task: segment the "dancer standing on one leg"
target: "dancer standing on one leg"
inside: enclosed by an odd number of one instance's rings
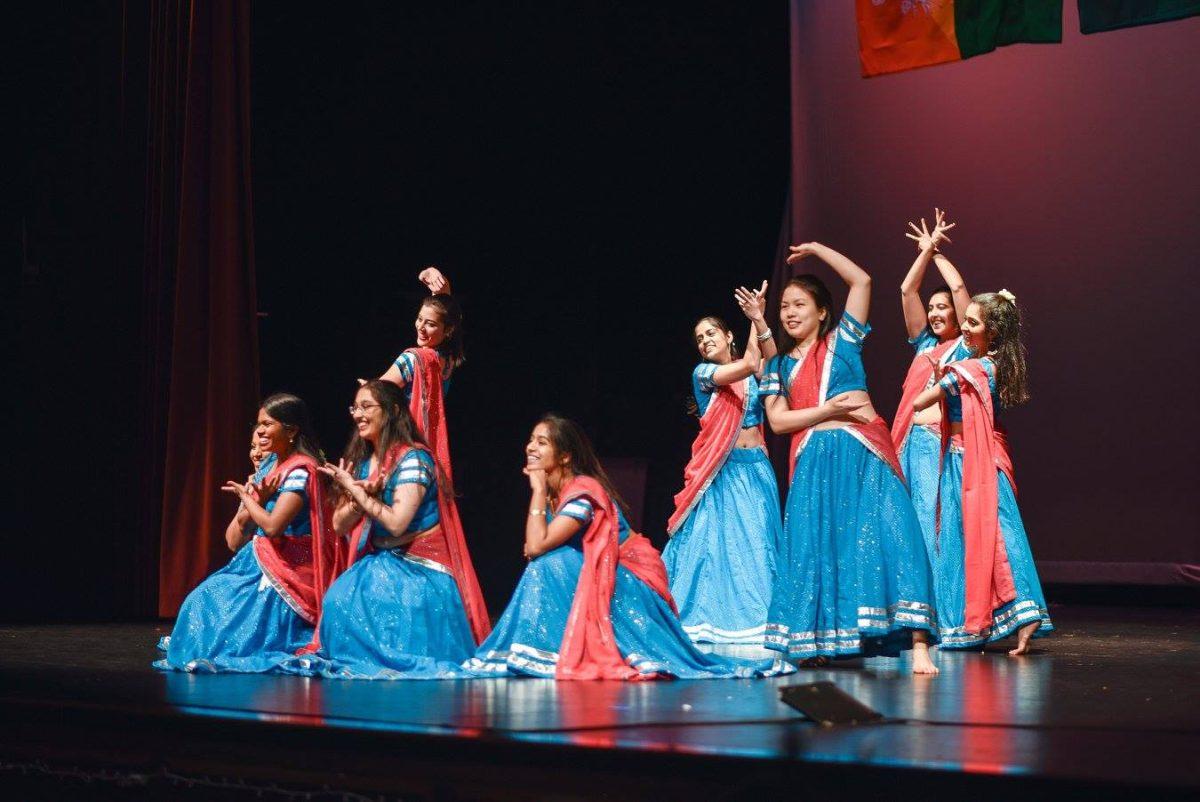
[[[476,646],[463,597],[462,566],[453,564],[446,538],[455,536],[440,526],[440,509],[451,497],[451,490],[439,479],[433,458],[416,431],[403,394],[394,384],[376,379],[359,388],[350,410],[356,428],[342,461],[319,468],[336,482],[340,495],[332,519],[337,533],[350,536],[351,565],[331,586],[325,596],[320,627],[321,650],[318,656],[291,661],[289,667],[301,673],[351,679],[431,679],[457,675],[459,664],[471,656]]]
[[[941,471],[938,545],[940,565],[955,569],[949,592],[937,598],[944,648],[975,648],[1017,632],[1018,642],[1011,655],[1027,654],[1031,637],[1048,635],[1052,627],[1018,505],[1008,440],[995,421],[998,406],[1011,407],[1029,400],[1024,347],[1020,338],[1020,315],[1014,295],[1003,290],[974,296],[962,320],[963,340],[972,357],[949,365],[938,383],[917,396],[913,407],[919,411],[941,402],[945,449]]]
[[[229,564],[206,579],[185,598],[171,636],[159,643],[167,654],[154,665],[162,669],[214,672],[263,672],[273,670],[310,642],[323,595],[336,570],[336,548],[330,528],[322,478],[318,474],[319,451],[305,403],[294,395],[276,394],[265,399],[258,415],[257,433],[260,450],[276,462],[264,461],[259,473],[270,470],[256,486],[230,481],[222,489],[238,496],[242,504],[226,532],[227,543],[237,552]],[[252,527],[255,533],[247,546],[241,536]]]
[[[828,265],[850,286],[845,313],[835,327],[829,290],[816,275],[800,275],[789,280],[781,299],[780,355],[770,362],[761,379],[767,414],[773,432],[792,435],[789,449],[790,479],[774,591],[768,619],[766,645],[792,659],[823,663],[828,657],[879,654],[893,656],[912,646],[914,673],[937,673],[927,650],[935,626],[930,571],[921,531],[886,425],[871,405],[861,358],[862,344],[869,331],[870,276],[848,258],[822,244],[792,245],[789,265],[813,255]]]
[[[668,523],[669,542],[662,554],[684,629],[694,642],[714,645],[713,652],[748,655],[761,652],[775,569],[775,549],[781,534],[780,504],[775,476],[764,446],[762,430],[763,414],[757,378],[763,359],[776,355],[772,335],[764,319],[767,283],[755,292],[740,287],[734,295],[751,323],[745,355],[736,357],[733,334],[719,317],[703,317],[694,328],[695,345],[703,360],[693,371],[692,382],[701,428],[684,472],[685,487],[675,498],[676,508]]]
[[[586,436],[572,420],[546,414],[534,428],[526,447],[526,471],[531,487],[530,511],[525,526],[525,554],[530,562],[493,632],[464,667],[476,676],[528,675],[564,679],[623,679],[743,677],[787,667],[767,661],[748,661],[702,653],[696,649],[679,623],[661,557],[645,537],[630,531],[616,494]]]

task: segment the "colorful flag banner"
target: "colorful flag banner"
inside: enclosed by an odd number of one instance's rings
[[[1200,0],[1078,0],[1081,33],[1088,34],[1175,20],[1200,14]]]
[[[1059,43],[1062,37],[1062,0],[856,0],[860,56],[863,75],[868,77],[969,58],[1012,43]]]

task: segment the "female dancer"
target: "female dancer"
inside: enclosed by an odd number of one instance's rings
[[[769,661],[752,662],[699,653],[680,626],[660,556],[645,537],[631,531],[619,506],[620,502],[582,429],[569,420],[549,413],[537,423],[526,446],[526,469],[532,493],[525,531],[525,555],[530,561],[509,604],[492,633],[464,667],[475,675],[494,676],[511,674],[572,679],[649,679],[658,677],[701,678],[745,676],[789,668]]]
[[[941,243],[950,241],[945,232],[956,225],[945,223],[943,211],[935,208],[935,225],[931,232],[922,218],[920,228],[910,222],[913,232],[905,235],[917,242],[918,255],[901,285],[902,306],[910,344],[917,350],[904,382],[901,400],[892,425],[891,434],[922,528],[931,561],[934,565],[935,598],[946,590],[940,581],[944,574],[937,569],[939,555],[936,540],[936,514],[942,437],[940,410],[936,404],[914,414],[913,402],[919,393],[935,384],[944,366],[968,355],[962,346],[958,322],[971,300],[960,274],[949,260],[937,250]],[[930,261],[934,262],[946,284],[934,291],[925,307],[921,306],[919,290]]]
[[[452,556],[466,551],[460,533],[441,526],[440,510],[452,497],[438,476],[434,460],[415,429],[402,392],[392,383],[376,379],[359,388],[350,411],[356,427],[343,460],[319,468],[336,482],[340,495],[333,513],[333,527],[340,535],[351,534],[349,553],[353,563],[330,587],[324,599],[320,630],[321,651],[316,658],[296,658],[288,667],[301,673],[353,679],[414,679],[453,676],[475,650],[474,630],[486,632],[487,621],[469,622],[463,595],[473,589],[463,578],[464,566]],[[449,539],[458,539],[451,549]]]
[[[161,669],[214,672],[265,672],[273,669],[310,641],[320,608],[320,602],[336,568],[336,549],[329,526],[322,482],[318,472],[319,452],[305,403],[293,394],[275,394],[264,400],[258,415],[257,433],[260,450],[278,460],[261,482],[248,488],[241,482],[228,481],[222,489],[238,496],[242,504],[226,534],[253,525],[254,535],[249,548],[240,546],[229,564],[206,579],[185,598],[171,636],[159,642],[167,654],[154,665]]]
[[[945,448],[940,483],[939,568],[953,572],[946,582],[951,592],[938,597],[938,615],[942,628],[943,648],[975,648],[1018,632],[1018,642],[1009,655],[1027,654],[1031,637],[1041,637],[1053,630],[1016,499],[1012,463],[1005,434],[996,424],[997,405],[1011,407],[1029,400],[1024,349],[1020,339],[1020,315],[1014,295],[1003,290],[974,296],[962,319],[963,340],[972,357],[949,365],[936,385],[918,394],[913,407],[919,411],[941,402]]]
[[[877,653],[892,656],[912,645],[914,673],[936,674],[927,648],[934,625],[929,564],[919,524],[886,427],[871,405],[860,352],[869,328],[870,276],[848,258],[824,245],[812,243],[791,247],[790,264],[814,255],[830,266],[850,286],[845,313],[834,327],[829,289],[814,275],[792,277],[781,296],[782,352],[765,369],[761,387],[772,431],[791,434],[791,477],[777,566],[778,576],[768,617],[766,645],[792,658],[821,665],[827,657]]]
[[[672,595],[678,604],[683,628],[694,642],[719,645],[713,651],[747,654],[746,647],[761,653],[775,569],[775,547],[781,536],[780,504],[775,476],[764,447],[762,402],[759,397],[757,375],[761,367],[760,346],[766,359],[776,355],[772,335],[764,319],[767,283],[755,293],[740,287],[734,295],[752,324],[744,356],[735,358],[732,332],[720,318],[708,315],[694,326],[695,345],[703,361],[694,369],[692,379],[701,427],[684,473],[685,487],[675,498],[676,508],[666,527],[671,538],[663,553]]]

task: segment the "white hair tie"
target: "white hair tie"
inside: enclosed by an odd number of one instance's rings
[[[1003,298],[1011,304],[1015,305],[1017,300],[1015,295],[1006,289],[1001,289],[996,294]]]

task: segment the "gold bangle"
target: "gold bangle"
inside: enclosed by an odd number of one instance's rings
[[[529,516],[543,516],[547,510],[543,509],[529,509]]]

